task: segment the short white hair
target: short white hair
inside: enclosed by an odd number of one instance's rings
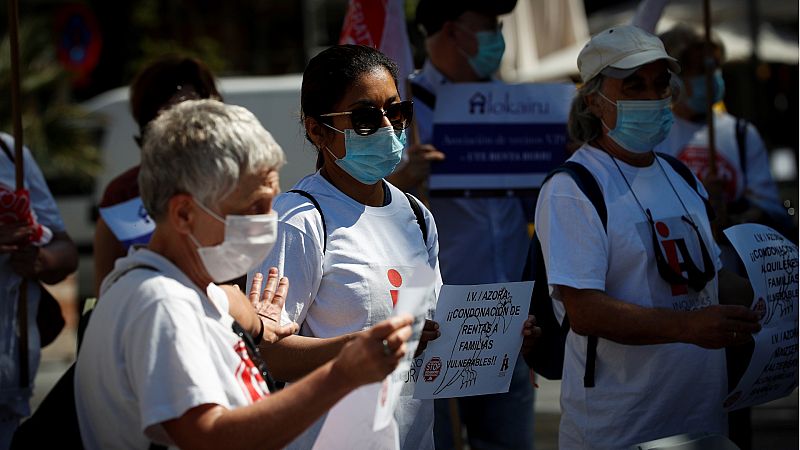
[[[166,214],[169,200],[176,194],[188,193],[205,205],[215,206],[234,190],[243,175],[256,173],[264,169],[279,169],[285,162],[284,152],[271,135],[250,111],[241,107],[207,99],[181,102],[164,111],[148,125],[144,135],[139,182],[143,204],[152,218],[158,221]]]

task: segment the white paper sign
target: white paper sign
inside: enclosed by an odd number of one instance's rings
[[[522,329],[528,314],[533,282],[510,282],[480,285],[444,285],[440,293],[434,320],[440,325],[441,337],[429,343],[424,355],[424,360],[413,397],[422,399],[458,397],[508,392],[516,360],[522,344]]]
[[[407,355],[398,365],[394,372],[381,383],[375,383],[360,387],[343,398],[329,411],[313,447],[314,450],[384,449],[390,450],[399,448],[399,432],[393,414],[404,386],[409,384],[413,389],[413,384],[404,381],[410,379],[408,374],[424,323],[426,313],[435,300],[436,273],[429,266],[421,266],[413,272],[408,282],[400,289],[393,315],[410,314],[415,318],[413,334],[406,343]]]
[[[144,207],[140,196],[130,200],[111,206],[98,209],[99,213],[107,225],[114,235],[126,248],[132,244],[147,243],[155,228],[155,223],[150,217]]]
[[[379,431],[373,431],[372,427],[374,418],[374,406],[381,387],[381,383],[373,383],[358,388],[339,401],[329,412],[313,446],[313,450],[340,450],[365,449],[399,449],[399,435],[396,422],[390,421],[387,427]]]
[[[421,266],[415,270],[406,286],[400,289],[398,300],[394,310],[394,315],[409,314],[414,317],[413,333],[407,342],[407,352],[396,368],[381,384],[381,391],[376,403],[375,415],[373,430],[380,430],[393,422],[393,414],[401,395],[413,396],[414,384],[410,372],[412,370],[413,356],[419,343],[420,336],[424,325],[426,313],[434,303],[436,276],[435,272],[428,266]]]
[[[754,224],[741,224],[723,231],[742,259],[755,295],[751,308],[760,314],[762,330],[754,336],[755,345],[750,362],[740,381],[725,400],[724,406],[728,411],[764,403],[790,394],[798,385],[798,248],[770,227]]]

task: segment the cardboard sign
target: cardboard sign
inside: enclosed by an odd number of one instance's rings
[[[548,172],[566,159],[565,149],[567,142],[566,125],[569,107],[575,91],[574,85],[561,83],[508,85],[501,83],[455,83],[441,86],[437,93],[436,107],[434,112],[433,145],[446,154],[446,160],[431,165],[430,189],[529,189],[539,187]]]

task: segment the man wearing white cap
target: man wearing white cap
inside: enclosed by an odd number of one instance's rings
[[[572,104],[569,120],[570,137],[581,145],[569,159],[587,169],[600,188],[602,201],[592,200],[570,175],[559,172],[542,186],[535,217],[557,318],[568,316],[571,328],[566,341],[561,400],[560,449],[619,448],[672,435],[691,432],[727,433],[722,403],[727,388],[724,347],[746,341],[759,329],[756,315],[742,305],[753,299],[749,283],[720,269],[719,252],[711,234],[705,189],[676,161],[656,155],[651,149],[664,139],[673,122],[671,108],[671,75],[681,70],[657,37],[629,25],[607,29],[592,38],[580,53],[577,61],[583,83]]]

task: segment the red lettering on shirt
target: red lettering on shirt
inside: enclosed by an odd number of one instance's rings
[[[244,342],[240,339],[234,346],[234,350],[241,360],[235,371],[235,376],[244,392],[249,398],[253,402],[269,395],[269,391],[267,386],[258,369],[250,358]]]

